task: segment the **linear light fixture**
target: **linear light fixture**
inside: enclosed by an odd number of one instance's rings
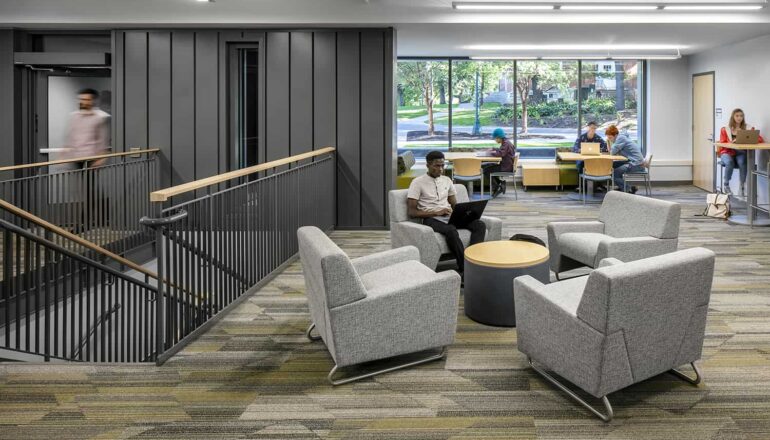
[[[540,10],[550,10],[554,9],[554,5],[548,4],[520,3],[509,3],[493,2],[489,3],[473,2],[453,2],[453,8],[459,10]]]
[[[759,10],[764,8],[764,5],[760,4],[729,5],[709,5],[705,4],[701,5],[693,5],[695,4],[688,5],[680,4],[678,5],[667,5],[663,6],[663,9],[669,11],[738,11]]]
[[[702,11],[745,11],[762,9],[766,6],[767,0],[752,3],[735,4],[725,3],[687,3],[662,1],[658,3],[637,3],[633,4],[625,3],[597,3],[592,1],[565,4],[557,2],[538,3],[531,1],[483,2],[458,1],[452,3],[452,7],[457,10],[486,11],[528,11],[547,10],[584,12],[589,11],[613,12],[620,11],[689,11],[693,12]]]
[[[594,61],[617,60],[673,60],[682,58],[680,54],[666,54],[644,55],[584,55],[576,56],[572,55],[554,56],[541,56],[537,57],[529,56],[504,55],[496,56],[474,56],[468,57],[472,60],[484,61],[527,60],[561,61],[566,60],[587,60]]]
[[[603,11],[607,12],[622,11],[634,11],[657,10],[661,7],[653,4],[649,5],[631,5],[609,4],[594,4],[588,5],[571,4],[567,5],[562,5],[558,8],[561,10],[580,11]]]

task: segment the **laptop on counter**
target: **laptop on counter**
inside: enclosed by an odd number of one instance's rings
[[[588,156],[596,156],[601,155],[600,143],[589,143],[585,142],[581,143],[581,147],[580,154]]]
[[[739,129],[736,134],[736,137],[734,143],[739,144],[759,144],[759,130],[745,130]]]

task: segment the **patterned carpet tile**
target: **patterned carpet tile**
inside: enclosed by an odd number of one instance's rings
[[[770,439],[770,228],[747,228],[697,216],[703,209],[706,194],[689,186],[657,188],[654,196],[683,204],[680,248],[704,246],[717,252],[716,272],[701,363],[706,382],[696,388],[666,373],[610,395],[617,418],[607,425],[590,415],[533,372],[516,348],[516,329],[483,326],[466,317],[460,304],[456,340],[443,360],[333,388],[325,379],[333,363],[323,344],[303,337],[309,321],[302,268],[297,261],[162,366],[132,365],[0,364],[0,439],[439,439]],[[517,202],[509,194],[490,202],[487,213],[504,219],[504,237],[523,232],[546,239],[545,226],[549,221],[595,219],[599,206],[569,201],[557,191],[521,191]],[[390,248],[388,231],[335,231],[330,236],[354,258]],[[385,367],[392,360],[347,369],[348,375]]]

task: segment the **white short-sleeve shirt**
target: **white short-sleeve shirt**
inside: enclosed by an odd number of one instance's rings
[[[408,192],[408,198],[417,200],[417,206],[419,210],[430,211],[436,211],[445,208],[452,207],[448,201],[448,196],[456,196],[456,192],[452,181],[449,177],[442,175],[437,178],[434,178],[426,174],[412,180]]]

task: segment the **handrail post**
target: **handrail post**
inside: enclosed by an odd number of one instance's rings
[[[155,218],[143,217],[139,220],[140,224],[155,230],[155,241],[157,268],[157,282],[155,332],[156,337],[154,359],[157,363],[162,353],[165,352],[165,345],[166,315],[165,311],[167,295],[165,283],[166,283],[164,271],[164,228],[170,224],[182,220],[187,216],[187,212],[183,210],[169,217],[163,217],[162,203],[155,203],[153,207],[155,214]]]

